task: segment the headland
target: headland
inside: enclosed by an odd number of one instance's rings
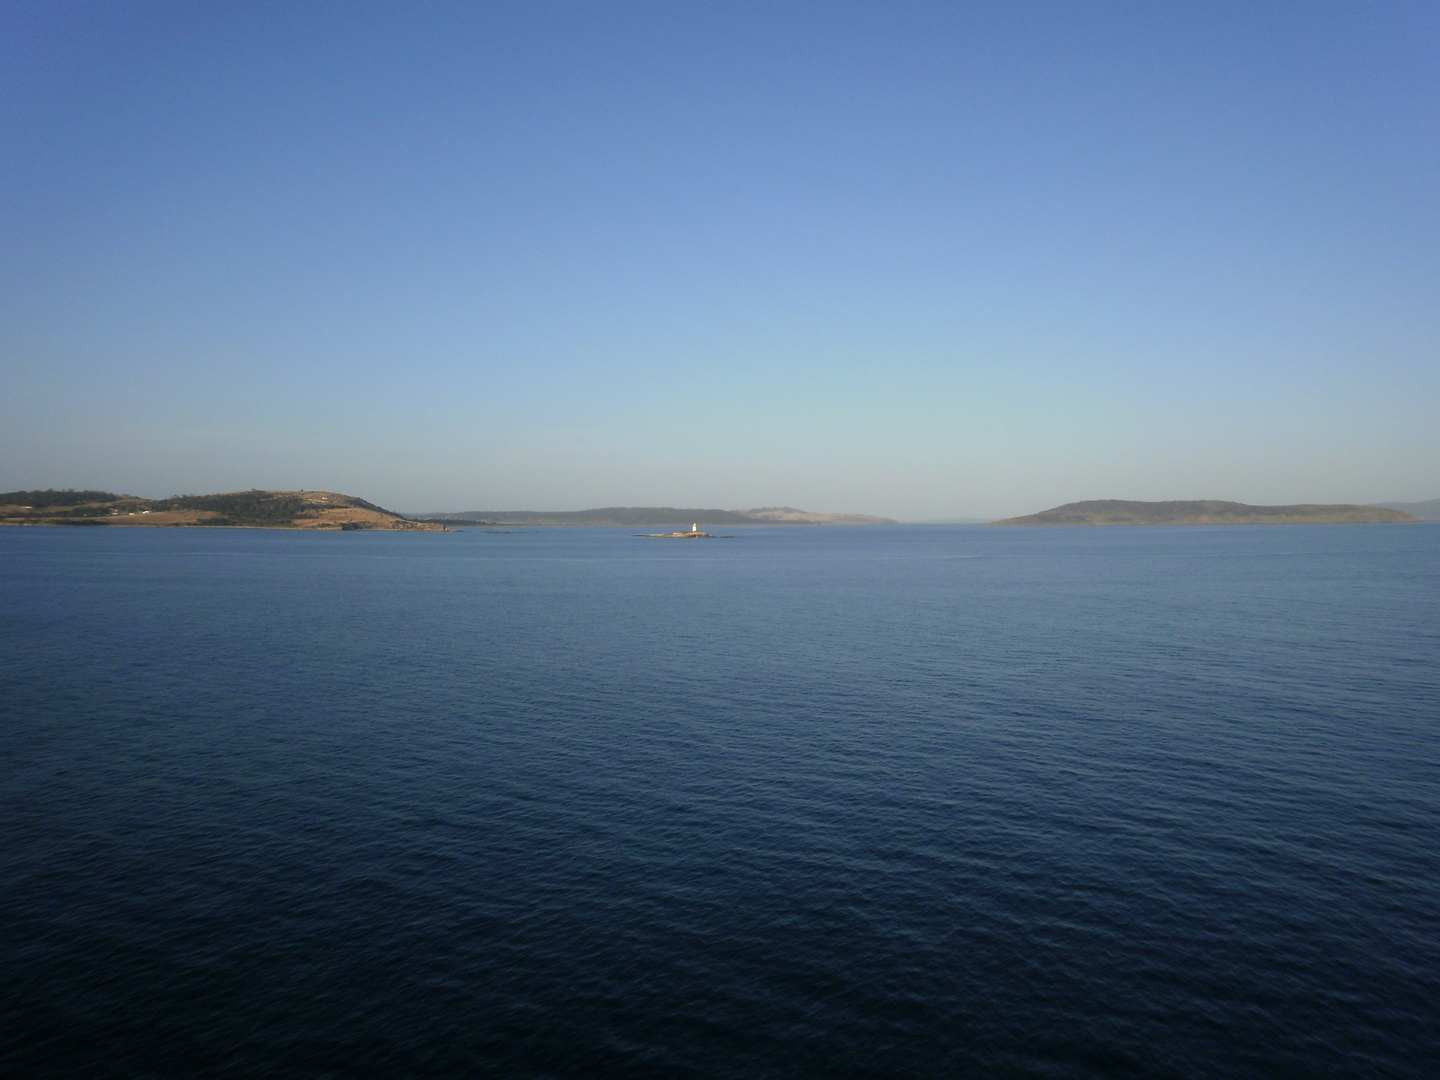
[[[353,496],[335,492],[256,490],[208,495],[181,495],[155,500],[100,491],[46,491],[0,492],[0,525],[56,526],[223,527],[322,530],[446,531],[445,524],[414,521]]]

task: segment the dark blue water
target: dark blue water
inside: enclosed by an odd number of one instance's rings
[[[1038,530],[949,527],[744,529],[736,540],[669,543],[595,529],[400,535],[137,529],[0,529],[0,1069],[16,1076],[156,1077],[1433,1076],[1440,1043],[1440,526]]]

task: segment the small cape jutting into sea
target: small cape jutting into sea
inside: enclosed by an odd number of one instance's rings
[[[183,526],[272,528],[318,530],[373,530],[446,531],[445,524],[414,521],[353,496],[323,491],[277,491],[257,490],[211,495],[183,495],[154,500],[99,491],[45,491],[0,492],[0,525],[121,526]]]

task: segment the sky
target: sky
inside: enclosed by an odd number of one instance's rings
[[[777,505],[928,521],[1029,513],[1072,500],[1221,498],[1254,503],[1414,501],[1440,496],[1440,6],[1432,2],[1070,3],[79,3],[0,0],[0,488],[100,488],[150,497],[255,488],[340,490],[404,512],[659,505],[740,508]]]

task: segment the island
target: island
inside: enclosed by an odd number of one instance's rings
[[[998,526],[1198,525],[1404,523],[1418,522],[1419,518],[1403,511],[1378,506],[1345,504],[1306,504],[1275,506],[1260,506],[1216,500],[1160,501],[1093,500],[1072,503],[1031,515],[987,523]]]
[[[232,527],[351,531],[364,530],[447,531],[446,524],[415,521],[356,497],[334,492],[257,490],[205,495],[181,495],[155,500],[94,490],[0,492],[0,525],[41,526],[129,526]]]

